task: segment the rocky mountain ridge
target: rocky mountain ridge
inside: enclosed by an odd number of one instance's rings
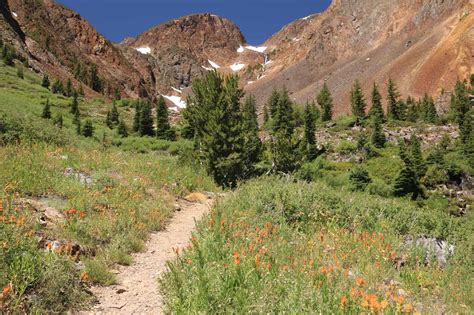
[[[238,27],[227,19],[210,14],[195,14],[175,19],[151,28],[135,38],[129,38],[118,44],[113,44],[100,34],[80,15],[51,0],[8,0],[1,4],[0,27],[2,38],[13,45],[18,52],[27,57],[34,69],[63,80],[72,79],[75,85],[88,86],[88,76],[95,67],[103,85],[100,92],[111,97],[117,90],[127,97],[146,97],[151,99],[164,94],[172,107],[185,107],[185,94],[194,79],[213,69],[223,73],[236,73],[240,75],[243,87],[257,97],[258,103],[262,105],[273,89],[286,86],[295,102],[303,103],[314,98],[324,82],[328,83],[333,93],[336,113],[347,112],[349,91],[354,80],[358,78],[367,92],[374,81],[383,86],[390,76],[398,83],[401,94],[419,96],[425,92],[435,95],[442,89],[450,89],[457,78],[465,78],[474,71],[474,20],[472,0],[432,0],[422,1],[400,0],[393,1],[381,0],[335,0],[326,11],[297,20],[284,27],[259,47],[250,46]],[[87,95],[98,94],[91,88],[86,88]]]

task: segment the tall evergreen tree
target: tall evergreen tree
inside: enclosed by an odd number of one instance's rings
[[[70,111],[73,115],[74,114],[79,111],[79,106],[78,95],[75,91],[73,94],[73,98],[70,107]]]
[[[359,120],[363,120],[365,117],[366,104],[364,95],[362,89],[358,80],[356,80],[351,91],[351,102],[352,114]]]
[[[273,170],[279,172],[287,173],[295,170],[299,159],[297,152],[298,143],[295,138],[294,133],[295,128],[293,123],[294,121],[292,104],[289,98],[288,91],[284,88],[280,95],[280,97],[273,122],[272,139],[271,146],[273,165]]]
[[[408,106],[404,100],[400,98],[399,102],[398,102],[399,120],[404,121],[408,120],[407,119],[407,116]]]
[[[168,109],[165,100],[161,95],[158,99],[156,110],[157,120],[157,125],[156,136],[161,139],[166,139],[171,140],[171,128],[168,115]]]
[[[72,83],[71,79],[68,79],[67,82],[65,90],[65,96],[69,97],[73,96],[74,89]]]
[[[372,144],[377,148],[382,148],[384,147],[386,142],[386,138],[383,130],[381,117],[377,115],[375,115],[372,119],[372,124],[373,124],[371,140]]]
[[[102,93],[103,86],[100,78],[99,77],[97,67],[96,65],[92,65],[90,72],[90,87],[95,91],[100,93],[101,91]]]
[[[329,88],[325,82],[321,91],[317,97],[317,102],[319,105],[321,109],[321,120],[324,122],[332,120],[333,112],[333,102],[331,94]]]
[[[59,80],[57,78],[53,84],[51,89],[52,93],[57,94],[63,94],[64,92],[64,88],[63,83]]]
[[[256,101],[252,95],[248,95],[245,100],[242,109],[242,129],[244,140],[243,146],[244,164],[244,171],[243,178],[250,178],[256,174],[255,165],[260,162],[263,146],[262,148],[262,143],[259,137],[259,130],[257,118]]]
[[[75,111],[73,119],[73,123],[76,127],[76,132],[79,136],[81,133],[81,120],[80,113],[79,109]]]
[[[195,147],[200,154],[206,166],[208,172],[218,184],[224,187],[235,187],[242,178],[246,168],[244,164],[246,160],[244,150],[244,133],[242,129],[242,114],[240,101],[244,94],[238,85],[238,77],[233,75],[224,78],[215,71],[210,71],[206,76],[193,82],[193,96],[188,99],[188,106],[184,112],[184,117],[194,131],[195,139]]]
[[[82,129],[82,135],[85,137],[93,137],[94,133],[94,127],[91,121],[90,120],[86,120]]]
[[[427,167],[423,158],[421,150],[421,145],[419,140],[417,136],[413,134],[411,137],[411,157],[413,169],[417,175],[419,180],[420,179],[426,174],[427,168]]]
[[[318,150],[317,150],[315,134],[316,130],[315,121],[315,104],[306,103],[304,115],[304,119],[305,129],[304,136],[305,142],[304,151],[306,158],[306,160],[310,161],[314,160],[317,156]]]
[[[399,102],[399,98],[400,96],[397,90],[395,83],[390,79],[389,78],[387,89],[387,103],[388,117],[392,120],[400,120]]]
[[[465,114],[461,125],[460,126],[460,137],[461,147],[465,156],[467,161],[468,161],[469,165],[474,165],[474,127],[473,129],[474,123],[474,110],[470,110]]]
[[[137,101],[134,107],[135,107],[135,113],[133,123],[133,131],[138,133],[140,129],[140,125],[141,109],[141,101]]]
[[[110,112],[110,120],[112,124],[117,125],[119,124],[120,119],[120,115],[119,113],[116,105],[114,101]]]
[[[419,117],[419,110],[416,101],[410,96],[408,96],[405,103],[407,108],[406,120],[410,122],[417,122]]]
[[[280,94],[275,88],[272,93],[269,99],[268,100],[266,105],[269,111],[269,113],[271,118],[274,118],[275,115],[277,110],[278,104],[280,98]]]
[[[51,112],[49,99],[47,99],[45,105],[43,109],[42,115],[41,117],[45,119],[51,119]]]
[[[371,96],[372,106],[369,114],[370,114],[371,117],[379,117],[383,123],[385,118],[384,111],[382,105],[382,97],[378,89],[378,85],[374,82],[372,91]]]
[[[41,86],[47,89],[49,89],[50,83],[49,76],[46,74],[45,74],[42,79],[42,81]]]
[[[403,167],[395,181],[394,186],[394,195],[399,197],[409,195],[411,194],[412,199],[416,199],[420,195],[421,191],[420,185],[418,180],[418,176],[413,166],[412,161],[409,155],[406,151],[406,147],[403,140],[399,141],[400,145],[400,157],[404,163]]]
[[[453,120],[460,126],[462,125],[465,114],[469,111],[470,107],[470,103],[467,86],[463,81],[458,80],[455,86],[454,92],[451,99],[450,110],[450,114]]]
[[[120,137],[124,138],[128,137],[128,130],[126,125],[122,118],[121,119],[117,128],[117,133]]]
[[[139,135],[142,136],[153,136],[154,134],[153,122],[152,113],[150,105],[146,100],[141,106],[140,115]]]
[[[114,125],[111,120],[111,114],[110,110],[108,111],[107,112],[105,122],[106,126],[110,129],[113,129],[114,127]]]
[[[423,98],[421,102],[421,106],[420,111],[421,109],[421,115],[424,121],[431,123],[436,123],[438,119],[438,117],[433,98],[427,94],[425,93]]]
[[[2,58],[6,66],[14,66],[14,59],[15,55],[12,48],[10,46],[6,45],[3,46],[2,54]]]

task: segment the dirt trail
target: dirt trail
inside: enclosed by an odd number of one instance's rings
[[[134,262],[131,266],[119,268],[117,278],[119,284],[107,287],[96,287],[91,290],[100,301],[91,310],[82,314],[163,314],[162,296],[159,291],[157,279],[166,269],[166,262],[175,257],[175,248],[183,248],[188,245],[192,232],[195,228],[195,221],[200,219],[210,208],[211,200],[198,203],[184,201],[179,202],[181,210],[176,212],[164,231],[152,234],[147,244],[146,252],[138,253],[133,256]]]

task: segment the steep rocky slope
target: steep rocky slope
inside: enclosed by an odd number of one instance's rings
[[[335,0],[325,12],[301,19],[290,24],[273,36],[264,44],[272,62],[265,71],[265,77],[257,82],[247,86],[247,90],[257,95],[261,103],[276,86],[287,86],[294,99],[299,102],[303,102],[314,97],[326,80],[334,92],[336,112],[340,113],[348,110],[348,93],[355,77],[362,81],[364,88],[368,91],[373,81],[383,85],[390,76],[398,82],[401,94],[419,96],[425,92],[436,94],[443,88],[449,89],[457,78],[465,78],[474,71],[474,16],[472,12],[473,0],[431,0],[423,1],[401,0],[392,1],[378,0]]]
[[[38,70],[48,73],[53,77],[64,80],[68,78],[73,79],[74,85],[84,84],[87,93],[91,95],[96,94],[92,90],[87,88],[89,78],[93,67],[97,67],[99,77],[102,81],[104,94],[111,95],[117,89],[130,96],[138,96],[141,90],[146,91],[145,87],[140,88],[141,78],[139,72],[129,63],[116,47],[101,35],[85,20],[78,14],[50,0],[37,1],[15,0],[8,0],[8,5],[15,21],[19,28],[19,34],[24,33],[24,41],[29,54],[32,66]]]

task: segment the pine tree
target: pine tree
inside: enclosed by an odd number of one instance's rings
[[[366,104],[364,95],[362,89],[358,80],[356,80],[353,87],[351,91],[351,102],[352,114],[359,120],[363,120],[365,117]]]
[[[405,145],[403,141],[400,141],[400,157],[404,163],[403,167],[395,181],[394,186],[394,195],[398,197],[405,196],[411,194],[413,199],[417,198],[421,192],[421,190],[416,171],[415,171],[410,157],[406,151]]]
[[[425,93],[424,97],[423,98],[421,108],[423,120],[430,123],[435,123],[437,122],[439,118],[436,110],[433,98]]]
[[[410,122],[417,122],[419,117],[419,113],[417,105],[414,99],[410,96],[408,96],[406,102],[405,101],[407,109],[406,120]]]
[[[372,102],[372,106],[370,111],[369,114],[371,117],[379,117],[382,122],[383,122],[385,118],[383,109],[382,104],[382,97],[378,89],[378,85],[374,82],[372,92],[372,99],[371,97]]]
[[[473,129],[474,121],[474,110],[470,110],[465,114],[461,125],[460,126],[460,137],[461,147],[465,156],[467,161],[468,161],[469,165],[474,165],[474,127]]]
[[[386,140],[382,125],[382,121],[380,117],[381,116],[374,116],[372,120],[373,125],[372,132],[371,141],[373,145],[377,148],[382,148],[385,146]]]
[[[451,99],[450,112],[452,118],[460,127],[463,123],[464,115],[469,111],[471,105],[470,104],[469,96],[467,87],[465,83],[459,80],[458,80],[455,87],[454,92]]]
[[[90,72],[90,87],[95,91],[100,93],[101,91],[102,93],[102,87],[103,89],[102,83],[99,77],[97,67],[96,65],[92,65]]]
[[[73,99],[70,106],[70,111],[72,114],[76,114],[74,113],[79,112],[79,107],[78,96],[77,92],[74,92],[73,95]]]
[[[49,99],[47,99],[45,105],[43,109],[42,116],[40,116],[44,119],[51,119],[51,112]]]
[[[50,83],[49,77],[46,73],[43,77],[41,86],[47,89],[49,89]]]
[[[124,121],[121,119],[118,126],[117,131],[118,136],[124,138],[128,137],[128,130],[126,125]]]
[[[259,130],[257,118],[256,101],[252,95],[248,95],[245,100],[242,109],[242,130],[244,139],[243,148],[244,163],[243,164],[244,170],[242,178],[247,179],[253,177],[256,173],[255,165],[260,162],[263,148],[262,143],[259,137]]]
[[[388,117],[392,120],[400,120],[399,103],[399,98],[400,96],[397,90],[395,83],[390,78],[388,82],[387,95],[387,101]]]
[[[417,175],[419,181],[426,173],[427,169],[427,167],[423,158],[421,150],[421,145],[419,139],[413,134],[411,137],[411,158],[413,169]]]
[[[79,136],[81,133],[81,122],[80,113],[79,109],[76,111],[75,111],[73,119],[73,123],[76,127],[76,131]]]
[[[111,120],[111,112],[109,111],[107,111],[105,122],[106,126],[110,129],[113,129],[114,127],[114,125]]]
[[[298,144],[294,136],[294,126],[293,107],[288,95],[288,91],[285,89],[280,93],[280,97],[273,121],[272,139],[271,146],[273,165],[273,170],[277,172],[289,173],[296,169],[299,158],[297,154],[297,150]]]
[[[171,140],[171,128],[168,115],[168,109],[165,100],[161,95],[158,99],[156,110],[157,120],[157,125],[156,136],[160,139],[164,139]]]
[[[152,115],[150,104],[146,101],[141,105],[140,116],[139,135],[142,136],[154,136],[153,120]]]
[[[315,104],[307,103],[305,107],[304,118],[305,129],[304,136],[305,142],[304,151],[307,161],[313,161],[317,156],[318,150],[317,150],[315,134],[316,130],[315,123]]]
[[[367,170],[361,166],[355,166],[351,171],[350,176],[349,174],[349,179],[353,189],[357,191],[364,191],[366,188],[372,181],[369,174]]]
[[[2,54],[2,58],[6,66],[13,66],[14,64],[14,54],[13,50],[10,46],[6,45],[3,46]]]
[[[408,120],[407,119],[407,106],[406,102],[402,99],[400,99],[398,103],[399,119],[399,120],[404,121]]]
[[[85,137],[93,137],[94,133],[94,128],[92,122],[90,120],[86,120],[82,129],[82,135]]]
[[[247,166],[244,165],[246,160],[244,149],[245,141],[242,120],[240,101],[244,94],[238,85],[238,77],[233,75],[224,78],[215,71],[210,71],[206,76],[193,82],[193,96],[188,99],[188,106],[184,112],[184,118],[194,131],[195,143],[195,148],[202,158],[208,173],[214,178],[215,182],[224,187],[235,187],[243,177]]]
[[[110,120],[112,124],[117,125],[119,124],[120,119],[120,115],[116,106],[115,102],[113,102],[111,111],[110,112]]]
[[[140,125],[141,109],[141,103],[142,102],[138,101],[137,102],[135,105],[135,113],[133,123],[133,131],[138,133],[140,129]]]
[[[317,97],[317,102],[319,105],[321,109],[321,120],[324,122],[332,120],[333,112],[333,102],[330,91],[326,83],[325,82],[321,91]]]
[[[67,82],[65,92],[65,96],[69,97],[73,96],[74,89],[72,83],[71,79],[68,79]]]
[[[55,80],[55,82],[53,84],[51,89],[52,93],[57,94],[62,94],[64,93],[64,89],[63,84],[60,80]]]
[[[273,119],[276,113],[280,96],[279,92],[275,89],[272,93],[269,99],[268,100],[266,105],[269,111],[270,117]]]

